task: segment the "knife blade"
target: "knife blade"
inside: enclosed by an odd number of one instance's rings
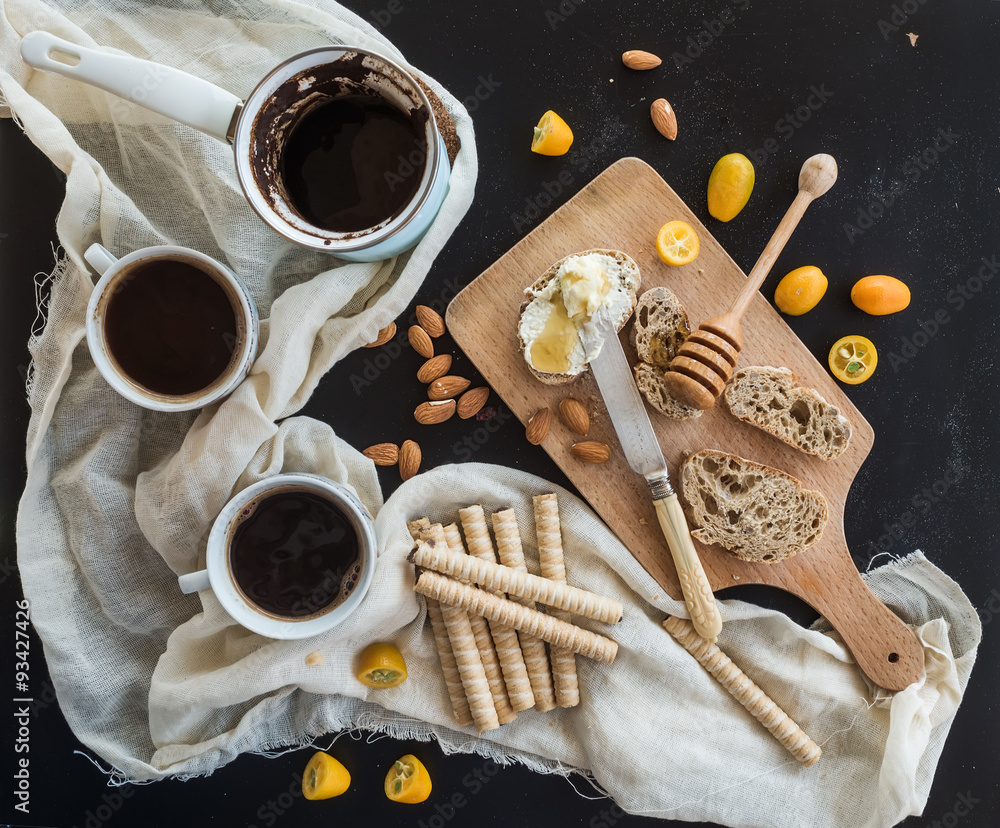
[[[705,572],[695,549],[683,511],[670,482],[668,469],[614,325],[610,320],[593,320],[582,328],[580,335],[588,354],[598,353],[589,363],[629,466],[645,478],[649,486],[659,523],[673,559],[684,599],[696,632],[713,643],[721,630],[722,620]]]

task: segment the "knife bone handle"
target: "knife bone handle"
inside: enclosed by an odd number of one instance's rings
[[[661,529],[669,547],[678,576],[683,596],[695,630],[704,638],[714,643],[722,627],[722,620],[710,584],[693,543],[687,523],[677,496],[667,482],[668,493],[665,497],[655,498],[659,490],[654,488],[655,482],[650,480],[650,487],[654,495],[654,504]]]

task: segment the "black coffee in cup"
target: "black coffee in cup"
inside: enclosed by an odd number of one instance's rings
[[[229,546],[230,571],[238,589],[246,600],[270,615],[299,619],[321,614],[339,605],[351,594],[361,574],[361,552],[356,527],[340,508],[322,495],[302,489],[288,488],[267,492],[247,505],[238,516],[230,535]]]
[[[194,261],[177,258],[158,258],[139,261],[122,274],[114,287],[104,313],[104,335],[110,358],[132,382],[156,394],[182,396],[199,392],[209,387],[225,374],[234,358],[242,327],[230,290]]]

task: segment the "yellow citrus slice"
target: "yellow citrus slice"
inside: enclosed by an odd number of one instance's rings
[[[814,266],[804,266],[791,271],[782,278],[775,291],[774,300],[779,310],[788,315],[796,316],[801,315],[813,309],[824,295],[828,286],[828,280],[821,270]]]
[[[370,645],[363,650],[359,659],[357,677],[359,681],[370,687],[376,688],[395,687],[407,679],[407,670],[404,658],[400,652],[393,644],[386,642],[378,642]]]
[[[851,300],[860,309],[871,315],[885,315],[901,311],[909,305],[911,296],[908,286],[900,280],[890,276],[882,275],[872,275],[860,279],[851,290]]]
[[[878,362],[878,356],[874,344],[864,336],[856,335],[848,335],[836,341],[829,352],[828,363],[831,371],[838,380],[848,384],[858,384],[866,381],[875,370]]]
[[[749,200],[755,181],[755,172],[752,163],[741,153],[732,153],[722,157],[716,164],[710,176],[707,195],[709,213],[719,221],[727,222],[734,218],[744,207]]]
[[[544,113],[534,130],[531,148],[534,153],[550,156],[557,156],[564,155],[571,147],[573,140],[573,135],[572,131],[565,121],[553,111],[549,110]]]
[[[660,258],[664,263],[674,266],[678,266],[690,263],[698,256],[700,247],[698,236],[693,228],[685,221],[673,220],[662,226],[656,238],[656,249]]]
[[[384,787],[386,796],[393,801],[411,804],[423,802],[429,797],[432,788],[430,777],[424,765],[414,755],[408,754],[397,760],[387,774]]]
[[[335,758],[323,752],[316,752],[308,762],[302,780],[302,791],[305,798],[311,800],[327,799],[341,795],[350,787],[351,779],[349,771]]]

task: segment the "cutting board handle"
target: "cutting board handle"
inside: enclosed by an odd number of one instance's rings
[[[901,690],[920,679],[924,671],[923,647],[916,635],[905,623],[877,598],[858,573],[849,553],[825,560],[822,584],[814,584],[815,590],[803,597],[830,622],[840,635],[861,669],[874,683],[888,690]]]

